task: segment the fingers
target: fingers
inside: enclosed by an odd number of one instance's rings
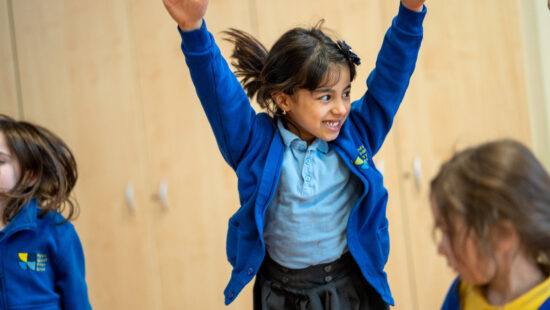
[[[423,8],[425,0],[401,0],[401,3],[407,8],[413,11],[420,12],[424,9]]]

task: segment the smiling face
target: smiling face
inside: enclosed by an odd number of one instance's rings
[[[0,134],[0,192],[6,192],[14,188],[18,181],[20,177],[20,166],[18,161],[8,146],[5,136],[1,131]],[[0,209],[4,207],[7,202],[7,198],[0,197]]]
[[[287,128],[303,140],[310,143],[317,137],[326,141],[332,141],[338,137],[340,130],[348,115],[351,107],[350,93],[351,87],[349,67],[344,65],[335,65],[328,71],[327,82],[314,90],[300,89],[292,95],[281,93],[275,96],[275,100],[281,109],[286,111],[288,120],[291,124]]]

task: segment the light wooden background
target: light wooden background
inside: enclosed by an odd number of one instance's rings
[[[230,267],[225,258],[226,222],[239,206],[235,175],[223,161],[194,91],[180,50],[178,33],[160,0],[0,0],[0,112],[47,126],[64,138],[75,153],[79,164],[80,177],[75,194],[81,206],[81,214],[75,223],[83,243],[87,262],[87,279],[91,301],[95,309],[223,309],[223,290],[229,278]],[[502,137],[512,137],[531,145],[529,110],[527,103],[524,62],[517,0],[445,1],[430,0],[425,24],[425,37],[411,85],[387,141],[375,160],[384,171],[385,183],[390,193],[388,215],[390,220],[391,250],[387,270],[398,309],[437,310],[453,277],[443,258],[437,256],[431,233],[432,223],[428,202],[428,184],[441,163],[456,150],[475,143]],[[397,10],[398,1],[320,0],[212,0],[206,17],[207,25],[218,40],[225,56],[231,54],[230,46],[220,40],[219,32],[229,27],[236,27],[252,33],[269,47],[282,32],[296,25],[311,26],[320,19],[350,44],[363,61],[352,89],[352,98],[357,99],[365,89],[365,79],[372,68],[384,34]],[[251,309],[251,288],[250,284],[229,309]],[[167,184],[167,208],[158,199],[160,184]],[[126,195],[133,188],[133,204],[129,204]]]

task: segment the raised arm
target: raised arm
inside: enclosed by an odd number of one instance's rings
[[[364,138],[369,144],[370,149],[373,155],[378,151],[391,127],[396,113],[408,87],[410,78],[414,70],[423,34],[422,22],[425,15],[424,0],[402,0],[398,15],[394,19],[391,26],[386,34],[376,62],[376,67],[370,74],[367,80],[368,90],[362,98],[353,104],[350,119],[364,136]]]
[[[236,169],[248,145],[253,123],[255,119],[255,113],[245,92],[223,57],[211,34],[207,30],[203,20],[208,4],[208,0],[163,0],[166,9],[178,25],[182,41],[181,47],[186,59],[194,86],[215,136],[220,151],[225,160],[232,168]]]

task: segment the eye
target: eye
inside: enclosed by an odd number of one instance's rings
[[[327,94],[328,95],[324,95],[319,98],[319,100],[324,101],[329,101],[331,98],[331,96]]]
[[[345,91],[343,95],[344,98],[349,98],[350,96],[350,92],[352,91],[349,90],[347,91]]]

